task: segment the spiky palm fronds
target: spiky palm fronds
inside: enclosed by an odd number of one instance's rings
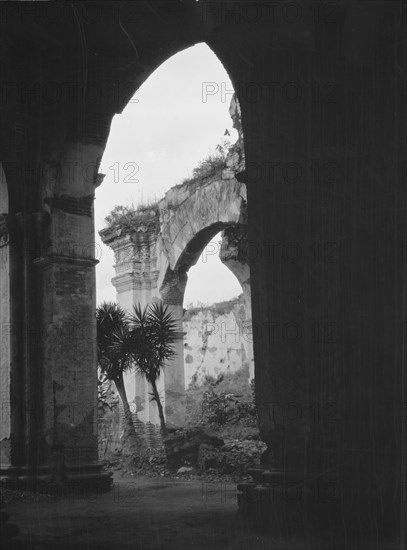
[[[143,308],[139,305],[133,306],[133,313],[129,315],[129,322],[130,330],[124,346],[126,350],[132,357],[134,361],[136,370],[150,382],[157,380],[166,361],[175,355],[175,350],[173,345],[176,335],[176,323],[171,312],[168,307],[161,303],[154,303]]]
[[[113,302],[103,302],[97,309],[96,313],[97,327],[97,340],[98,362],[102,372],[108,378],[112,380],[116,379],[119,374],[132,367],[132,359],[130,355],[126,354],[121,342],[126,340],[129,329],[129,322],[127,314],[121,306]]]

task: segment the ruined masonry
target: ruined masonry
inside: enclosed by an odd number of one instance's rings
[[[406,347],[407,290],[406,263],[407,219],[406,153],[407,104],[405,100],[407,27],[405,3],[397,1],[313,2],[299,0],[294,8],[291,2],[260,3],[252,18],[252,2],[216,2],[7,2],[7,17],[3,17],[1,79],[7,83],[0,113],[0,300],[1,324],[0,373],[0,482],[36,487],[49,480],[64,484],[109,484],[111,479],[98,460],[96,309],[94,235],[94,198],[99,181],[98,172],[114,116],[122,111],[146,79],[168,58],[200,42],[208,45],[228,72],[241,105],[246,169],[243,174],[228,171],[168,192],[150,220],[179,232],[160,232],[154,245],[154,231],[110,232],[112,246],[133,248],[151,256],[127,261],[135,266],[117,274],[130,304],[137,295],[161,297],[179,311],[188,268],[212,232],[237,230],[245,217],[246,189],[248,239],[264,251],[250,262],[256,407],[260,438],[267,446],[252,482],[238,486],[240,511],[254,524],[271,530],[274,536],[314,548],[374,547],[406,547],[407,526]],[[208,201],[188,201],[194,194]],[[183,388],[179,380],[165,386]],[[52,4],[52,18],[43,16]]]
[[[218,232],[222,231],[221,260],[236,276],[242,287],[246,311],[245,331],[251,323],[250,281],[249,266],[247,262],[247,228],[246,185],[237,179],[244,169],[243,143],[238,104],[234,97],[229,108],[234,127],[238,130],[239,138],[227,156],[225,166],[209,168],[202,175],[171,188],[162,200],[148,208],[137,210],[130,220],[126,219],[100,231],[102,241],[114,250],[116,276],[111,280],[117,291],[117,300],[126,310],[131,310],[134,304],[139,303],[143,306],[157,299],[168,305],[178,323],[178,337],[176,343],[176,355],[167,365],[159,381],[159,390],[162,397],[168,426],[182,426],[185,421],[185,384],[184,361],[183,300],[188,277],[187,272],[198,260],[206,245]],[[134,403],[135,421],[157,425],[159,421],[157,405],[150,400],[151,389],[145,379],[131,372],[124,376],[130,404]],[[245,337],[246,356],[254,375],[252,344]]]
[[[243,294],[236,298],[206,306],[191,307],[186,310],[183,317],[184,339],[185,387],[188,388],[191,384],[199,386],[205,382],[207,376],[215,379],[222,375],[235,373],[243,368],[248,374],[248,383],[254,379],[254,364],[252,350],[252,333],[251,320],[247,320],[246,316],[248,312]]]

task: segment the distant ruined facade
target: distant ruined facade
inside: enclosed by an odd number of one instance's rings
[[[235,274],[242,287],[248,325],[251,319],[250,277],[247,256],[248,250],[246,185],[237,179],[244,169],[243,144],[238,101],[233,97],[230,107],[230,114],[240,137],[226,158],[225,166],[208,170],[203,175],[171,188],[156,205],[136,212],[130,221],[115,223],[99,232],[103,242],[114,250],[116,276],[111,280],[117,291],[117,300],[126,310],[131,310],[134,304],[139,303],[143,306],[155,300],[162,300],[171,309],[178,324],[178,335],[175,345],[177,354],[167,365],[159,381],[159,388],[163,401],[168,426],[179,426],[185,423],[185,384],[184,361],[183,300],[188,277],[187,272],[198,260],[208,242],[223,229],[220,255],[221,261]],[[132,372],[126,375],[126,385],[129,401],[135,403],[134,411],[138,420],[144,423],[159,424],[157,405],[150,400],[151,389],[145,379]],[[248,345],[249,363],[253,363],[252,347]]]
[[[252,334],[251,319],[246,319],[249,313],[243,293],[239,297],[207,306],[192,307],[186,310],[183,317],[184,341],[185,387],[187,388],[192,384],[199,386],[204,383],[207,377],[217,378],[222,375],[235,373],[243,368],[248,371],[248,381],[254,380],[254,364],[252,348]]]

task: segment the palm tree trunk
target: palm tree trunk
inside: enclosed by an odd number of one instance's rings
[[[124,424],[123,443],[123,447],[129,447],[129,450],[137,448],[139,443],[139,439],[135,431],[131,412],[126,393],[122,371],[114,380],[118,392],[122,402],[124,414]]]
[[[165,438],[167,434],[167,432],[165,418],[161,401],[159,395],[155,380],[154,379],[151,383],[154,398],[157,404],[159,415],[161,427],[161,434],[163,438]]]

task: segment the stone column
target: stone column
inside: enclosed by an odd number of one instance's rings
[[[93,320],[95,308],[95,259],[62,255],[38,258],[35,264],[41,279],[44,303],[43,330],[44,338],[43,361],[47,371],[44,378],[44,391],[48,398],[44,432],[48,456],[53,459],[63,461],[68,481],[81,481],[82,471],[91,470],[98,476],[97,434],[96,415],[97,390],[96,379],[96,334]]]
[[[250,273],[249,261],[250,255],[254,252],[250,248],[247,236],[247,225],[236,225],[225,229],[222,234],[222,241],[219,256],[222,262],[236,277],[241,285],[243,293],[245,308],[245,319],[241,321],[240,334],[249,365],[249,382],[254,379],[255,374],[254,365],[252,325],[251,302]]]
[[[43,429],[47,405],[43,391],[44,370],[41,361],[41,347],[43,342],[40,321],[38,286],[38,278],[32,260],[40,252],[43,242],[43,232],[48,224],[49,217],[45,212],[29,213],[30,212],[3,215],[2,231],[2,319],[4,323],[2,330],[1,361],[3,388],[2,397],[3,427],[1,476],[3,481],[34,488],[40,484],[51,480],[52,466],[46,454]]]
[[[21,340],[18,328],[21,324],[18,319],[18,314],[21,309],[21,302],[17,299],[21,294],[15,286],[18,282],[17,277],[21,271],[18,267],[17,258],[17,221],[14,215],[4,214],[0,217],[0,318],[1,325],[0,360],[1,384],[1,419],[0,430],[1,468],[2,474],[9,474],[13,468],[24,465],[23,422],[22,414],[23,406],[23,382],[21,378]]]
[[[186,273],[173,272],[169,268],[160,289],[162,299],[165,305],[167,305],[177,323],[177,337],[174,344],[175,350],[175,355],[165,366],[163,380],[163,385],[165,389],[165,409],[166,419],[168,427],[180,427],[185,425],[186,404],[185,391],[185,376],[183,340],[184,336],[183,327],[183,299],[188,277]]]
[[[118,303],[130,313],[134,305],[139,304],[143,307],[159,296],[157,285],[159,275],[157,253],[157,242],[159,231],[158,211],[153,208],[143,212],[135,212],[130,221],[116,224],[99,232],[103,242],[112,248],[115,254],[115,268],[116,276],[111,280],[116,289]],[[124,375],[127,396],[132,410],[137,418],[145,424],[149,422],[155,425],[159,423],[158,410],[155,403],[151,402],[151,389],[144,377],[137,375],[133,370]]]
[[[94,331],[95,290],[94,259],[70,255],[62,248],[54,247],[51,253],[47,254],[50,231],[50,215],[44,212],[7,215],[3,224],[2,269],[2,342],[2,379],[5,383],[2,395],[4,416],[2,454],[2,480],[34,489],[45,482],[71,483],[108,482],[108,476],[101,473],[101,465],[97,464],[96,387],[96,335]]]
[[[97,418],[97,373],[96,308],[94,222],[93,213],[94,188],[101,181],[97,174],[97,164],[95,160],[100,147],[77,143],[65,149],[53,195],[44,199],[50,210],[50,221],[45,233],[41,238],[41,246],[32,262],[32,269],[36,284],[36,308],[41,339],[39,354],[41,369],[41,389],[44,406],[40,436],[43,442],[45,459],[53,465],[53,479],[58,482],[74,484],[89,484],[107,487],[110,482],[110,476],[102,471],[102,466],[98,461]]]
[[[276,50],[264,53],[263,66],[273,67],[273,80],[280,86],[271,93],[260,67],[252,66],[248,82],[255,82],[260,91],[255,104],[242,100],[247,172],[249,238],[261,251],[251,265],[256,395],[261,435],[269,447],[262,460],[263,471],[256,474],[252,497],[248,496],[245,504],[257,509],[257,520],[269,525],[277,533],[326,531],[327,536],[368,540],[397,535],[400,529],[405,473],[402,454],[404,444],[402,428],[406,357],[405,336],[406,302],[406,271],[405,256],[407,193],[405,182],[406,109],[401,97],[402,85],[395,72],[394,44],[381,42],[380,49],[358,51],[358,57],[324,47],[328,34],[321,34],[318,56],[306,44],[285,46],[284,39]]]
[[[7,213],[9,205],[7,185],[6,178],[0,162],[0,212],[4,212],[0,217],[0,378],[1,382],[0,387],[0,464],[11,464],[11,402],[11,345],[10,341],[11,325],[11,313],[10,309],[11,295],[10,262],[10,250],[11,252],[9,229],[7,221],[8,217]]]
[[[1,413],[0,432],[0,460],[1,464],[10,463],[11,453],[10,445],[11,429],[10,392],[11,373],[10,371],[11,361],[11,349],[9,337],[10,330],[10,250],[9,235],[6,224],[6,214],[0,216],[0,376],[1,380],[0,391],[0,409]]]

